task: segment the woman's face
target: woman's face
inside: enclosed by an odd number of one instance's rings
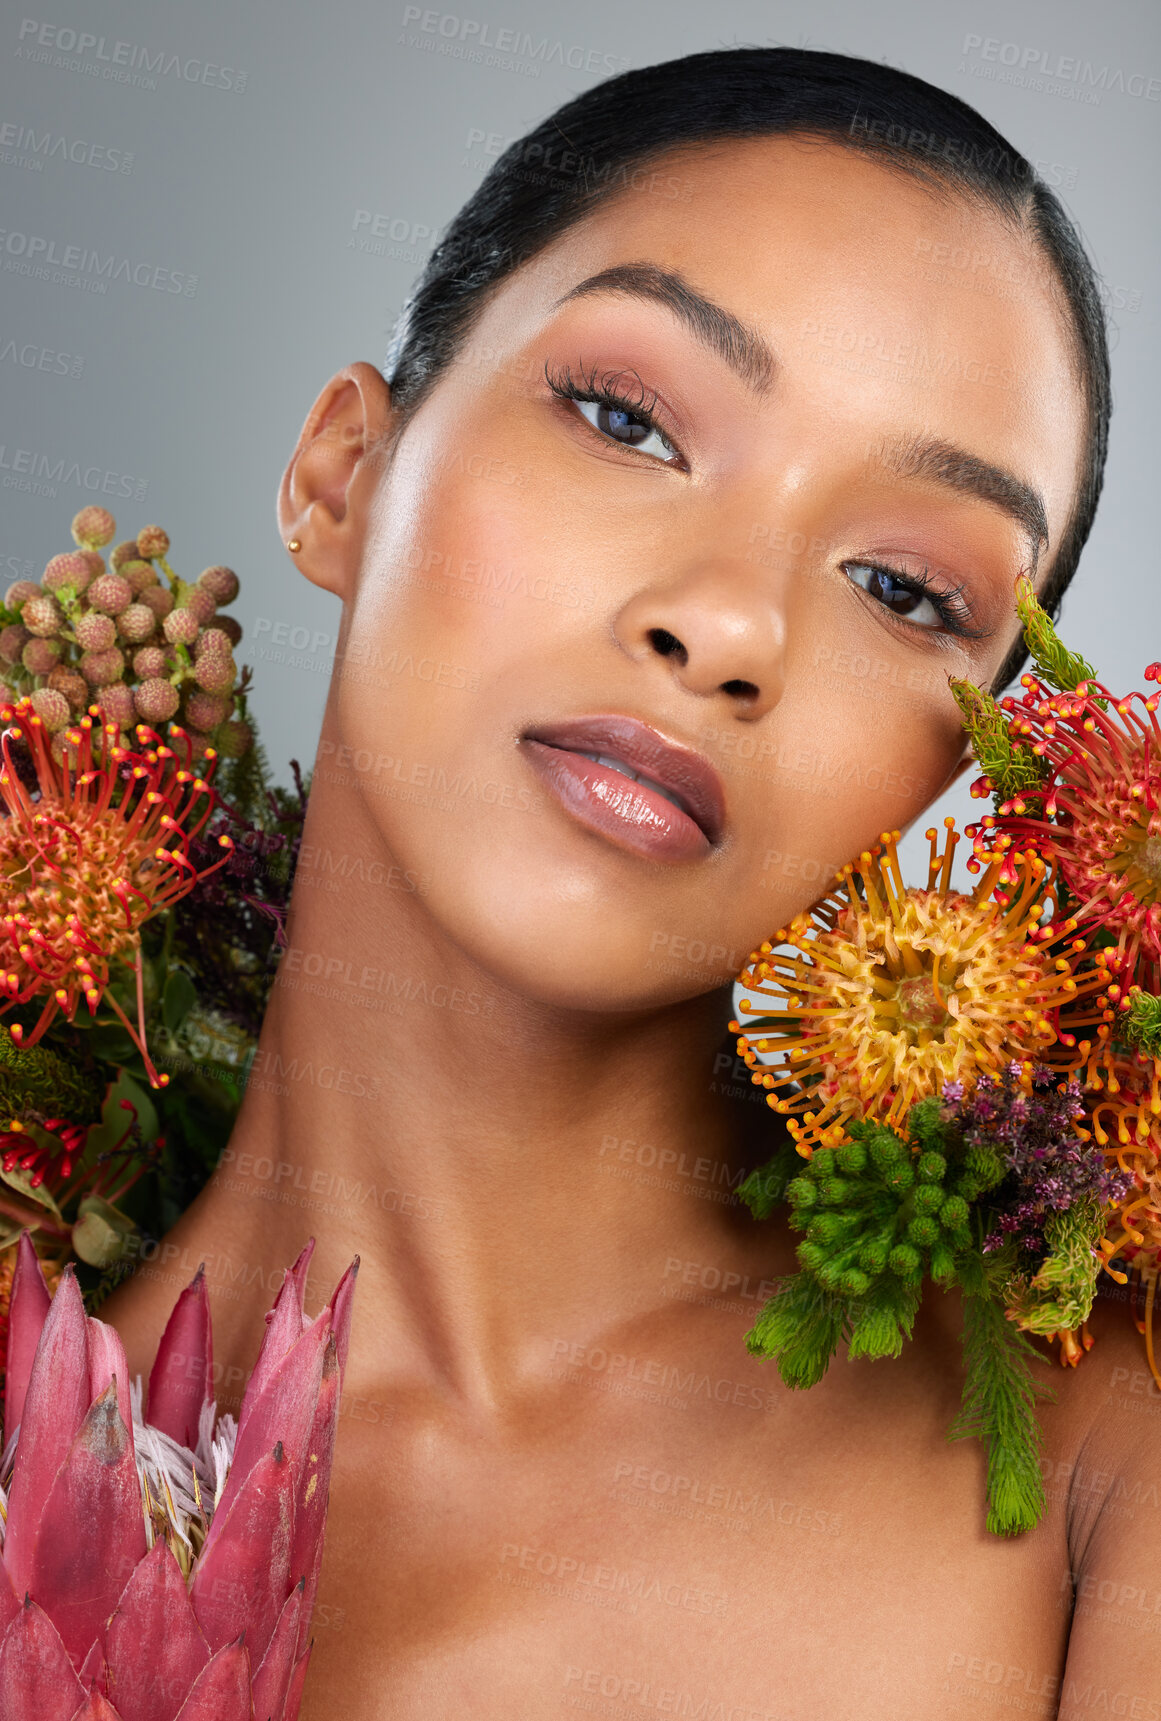
[[[830,144],[759,138],[668,155],[498,287],[461,351],[406,427],[366,506],[358,562],[346,574],[347,635],[318,770],[331,795],[353,796],[396,863],[428,879],[423,902],[443,937],[505,982],[538,999],[603,1011],[654,1006],[704,992],[732,977],[751,949],[817,896],[843,861],[920,814],[960,763],[964,744],[948,677],[989,684],[1015,639],[1012,587],[1019,570],[1049,567],[1073,503],[1082,449],[1082,404],[1062,301],[1031,241],[990,212]],[[666,793],[584,755],[627,763]]]

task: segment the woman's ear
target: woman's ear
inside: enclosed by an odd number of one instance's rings
[[[366,515],[380,471],[380,457],[391,428],[392,413],[389,387],[376,367],[359,361],[336,374],[321,392],[309,414],[281,483],[278,501],[279,531],[298,566],[310,581],[344,599],[349,596],[358,561]]]

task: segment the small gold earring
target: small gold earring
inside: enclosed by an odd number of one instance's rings
[[[301,540],[293,538],[287,542],[287,549],[292,553],[296,553],[302,549]]]

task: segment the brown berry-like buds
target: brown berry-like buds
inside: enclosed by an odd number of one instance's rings
[[[78,544],[87,549],[98,549],[109,543],[115,534],[116,524],[114,517],[105,509],[100,506],[92,505],[82,509],[74,518],[71,524],[72,535]]]
[[[209,592],[217,605],[229,604],[237,597],[239,589],[239,581],[235,572],[228,567],[216,565],[206,569],[199,575],[197,584]]]
[[[79,550],[54,556],[45,567],[43,585],[46,590],[52,592],[68,587],[80,594],[93,578],[88,556]]]
[[[165,648],[155,645],[144,646],[133,655],[132,665],[135,675],[142,681],[164,676],[172,665],[172,654]]]
[[[128,580],[119,574],[106,573],[94,580],[87,589],[86,598],[91,607],[112,616],[117,616],[132,603],[133,592]]]
[[[177,689],[166,680],[159,678],[150,678],[142,681],[133,694],[137,712],[142,720],[149,723],[160,723],[171,719],[178,709],[179,697]]]
[[[117,629],[119,636],[131,644],[141,644],[153,634],[157,620],[152,609],[142,603],[133,603],[122,612],[117,619]]]
[[[138,559],[125,562],[118,571],[128,582],[134,595],[138,595],[148,588],[155,587],[159,584],[159,578],[151,563]]]
[[[107,721],[116,722],[120,728],[129,728],[138,718],[132,689],[121,680],[99,687],[96,700],[102,716]]]
[[[223,694],[231,692],[237,679],[237,668],[232,656],[224,658],[216,654],[203,654],[196,659],[194,673],[197,685],[209,694]]]
[[[123,673],[125,660],[123,653],[116,646],[101,650],[86,651],[81,658],[78,667],[91,686],[98,687],[112,682]]]
[[[199,629],[198,619],[191,610],[185,607],[180,607],[172,610],[165,618],[162,625],[165,636],[171,643],[191,645],[197,637]]]
[[[85,710],[90,700],[90,690],[83,676],[76,670],[63,666],[56,666],[48,676],[48,685],[65,695],[73,714],[80,714]]]
[[[110,616],[94,611],[90,611],[78,618],[74,630],[78,642],[85,651],[100,651],[114,645],[116,636],[116,625]]]
[[[231,701],[219,695],[196,691],[187,697],[185,714],[188,724],[194,729],[205,732],[212,731],[224,722],[229,713]]]
[[[164,619],[173,610],[175,601],[172,593],[168,588],[158,585],[151,585],[138,592],[138,600],[149,608],[158,620]]]
[[[21,619],[32,635],[40,637],[50,637],[58,632],[65,618],[57,600],[49,594],[43,593],[26,601],[21,607]]]
[[[25,669],[31,674],[38,676],[47,676],[57,664],[62,650],[61,644],[57,639],[34,637],[25,644],[21,656],[21,660]]]
[[[118,544],[110,553],[109,560],[111,568],[115,571],[121,571],[124,564],[139,558],[140,554],[136,541],[132,539]]]
[[[141,558],[151,560],[165,556],[170,546],[168,534],[159,526],[151,525],[145,527],[137,533],[136,541]]]
[[[33,709],[50,732],[55,732],[65,727],[70,722],[71,714],[68,702],[62,693],[50,687],[44,687],[33,691],[30,696]]]
[[[0,660],[9,665],[14,665],[21,660],[23,648],[30,638],[29,630],[20,624],[11,624],[0,630]]]

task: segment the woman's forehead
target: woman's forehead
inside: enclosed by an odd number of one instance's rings
[[[687,339],[693,326],[667,312],[661,299],[602,283],[652,273],[685,283],[751,334],[774,359],[775,383],[769,410],[779,411],[792,392],[820,419],[875,437],[887,429],[935,436],[1026,477],[1044,496],[1055,544],[1072,509],[1084,443],[1085,409],[1066,306],[1048,263],[1027,231],[980,200],[930,186],[863,154],[836,144],[782,137],[727,141],[659,155],[498,287],[472,337],[509,366],[556,327],[579,339],[616,327],[626,348],[648,328]]]

